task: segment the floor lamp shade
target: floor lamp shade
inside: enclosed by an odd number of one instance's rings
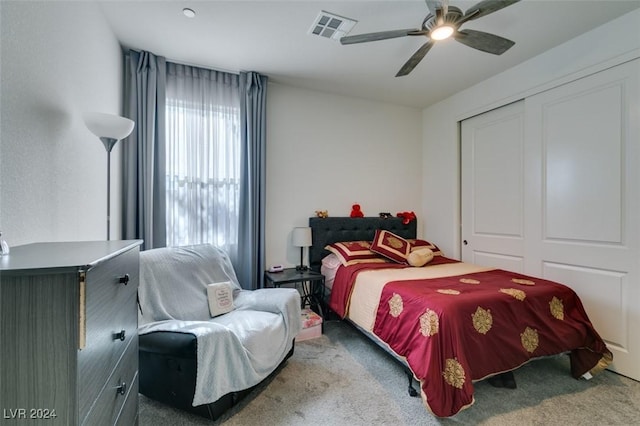
[[[312,245],[312,236],[310,227],[297,227],[293,229],[292,239],[292,243],[294,247],[300,247],[300,264],[295,268],[298,270],[306,270],[307,268],[303,263],[303,253],[304,247],[308,247]]]
[[[115,115],[97,112],[86,113],[84,117],[84,121],[87,128],[96,136],[102,140],[109,153],[117,141],[123,139],[131,134],[135,124],[133,121],[127,118]],[[105,139],[114,141],[108,145],[105,141]]]
[[[87,128],[96,136],[101,140],[107,152],[107,241],[110,237],[110,154],[113,147],[118,141],[125,138],[130,135],[133,130],[135,123],[131,120],[127,118],[110,114],[95,112],[84,114],[84,122]]]

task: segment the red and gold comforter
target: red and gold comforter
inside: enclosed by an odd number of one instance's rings
[[[330,301],[331,308],[342,317],[348,317],[383,341],[398,355],[405,358],[414,375],[420,382],[423,401],[434,414],[441,417],[448,417],[473,404],[473,381],[514,369],[534,358],[569,352],[572,375],[577,378],[587,372],[595,373],[606,367],[612,360],[612,355],[592,325],[576,293],[565,285],[502,270],[483,268],[441,257],[435,265],[420,268],[406,268],[393,264],[359,264],[341,268],[336,275]]]

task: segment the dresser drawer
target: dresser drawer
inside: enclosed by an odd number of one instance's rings
[[[98,425],[112,425],[118,423],[121,416],[123,421],[137,412],[138,400],[138,383],[137,379],[138,353],[138,346],[136,340],[132,340],[104,386],[87,416],[81,424],[89,426]]]
[[[120,411],[118,418],[114,424],[118,426],[132,426],[138,424],[139,390],[138,382],[139,378],[137,373],[130,389],[125,402]]]
[[[84,417],[96,399],[102,387],[115,368],[125,349],[134,341],[137,349],[137,308],[136,299],[139,276],[139,254],[137,247],[97,265],[86,273],[85,295],[85,345],[78,353],[78,404],[80,419]],[[134,363],[137,367],[137,357]],[[126,284],[121,280],[128,280]]]

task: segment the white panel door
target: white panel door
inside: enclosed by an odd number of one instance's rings
[[[636,60],[528,98],[525,102],[526,129],[525,156],[525,273],[565,283],[578,293],[592,322],[614,354],[612,369],[640,381],[640,116],[640,61]]]
[[[524,180],[523,176],[524,152],[524,102],[518,102],[463,121],[461,126],[462,160],[461,168],[462,248],[462,261],[519,272],[523,272],[524,207]]]
[[[464,261],[520,272],[561,282],[573,288],[579,295],[592,322],[614,354],[613,370],[640,381],[640,237],[640,59],[529,97],[524,101],[497,109],[464,121],[461,126],[461,179],[462,257]]]

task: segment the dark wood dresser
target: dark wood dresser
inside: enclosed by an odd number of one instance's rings
[[[137,423],[138,398],[137,290],[139,278],[139,240],[105,241],[38,243],[12,247],[9,255],[0,257],[0,424],[91,425],[132,425]]]

